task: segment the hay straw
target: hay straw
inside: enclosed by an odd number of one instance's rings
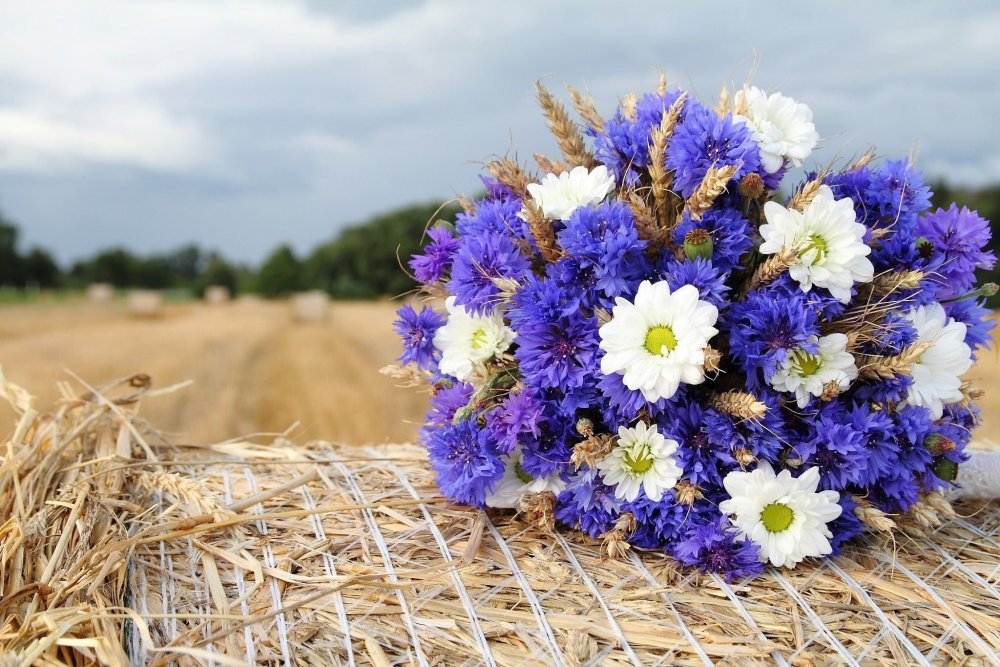
[[[789,571],[771,570],[752,581],[733,581],[681,569],[661,553],[643,553],[627,545],[627,520],[601,542],[566,532],[544,534],[520,518],[453,505],[440,497],[420,448],[403,444],[363,450],[318,443],[302,446],[279,439],[267,446],[238,440],[224,445],[176,447],[142,420],[137,407],[149,394],[147,377],[67,397],[53,413],[37,414],[24,394],[7,382],[5,394],[19,404],[20,421],[0,451],[0,508],[0,663],[49,665],[120,664],[430,665],[739,664],[991,664],[1000,648],[1000,504],[964,504],[950,517],[942,499],[929,495],[920,505],[924,525],[883,514],[863,502],[858,515],[884,531],[846,548],[842,556]],[[548,524],[545,499],[536,499],[533,520]],[[895,522],[910,527],[904,532],[889,532]]]

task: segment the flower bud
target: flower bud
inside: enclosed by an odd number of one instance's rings
[[[945,481],[952,482],[957,478],[958,468],[958,464],[951,460],[944,457],[939,457],[934,460],[932,467],[933,472],[936,476]]]
[[[937,456],[956,449],[956,443],[952,440],[939,434],[931,434],[924,438],[923,445],[925,449],[935,456]]]
[[[742,197],[749,199],[757,199],[763,194],[765,187],[764,183],[759,174],[752,172],[743,177],[740,181],[739,186],[739,192]]]
[[[688,232],[685,236],[683,246],[683,251],[686,257],[692,260],[700,257],[706,259],[711,259],[714,249],[714,243],[711,235],[705,229],[697,228]]]

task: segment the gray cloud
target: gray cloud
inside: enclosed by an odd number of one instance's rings
[[[986,124],[1000,104],[996,73],[1000,60],[1000,9],[988,2],[721,3],[634,2],[615,15],[604,5],[563,2],[452,3],[308,3],[92,0],[0,6],[0,206],[23,225],[29,241],[50,246],[65,260],[116,242],[147,252],[194,240],[242,259],[257,260],[278,242],[289,241],[302,250],[332,235],[338,227],[399,204],[476,190],[477,162],[512,148],[523,156],[554,149],[532,100],[532,83],[540,76],[555,89],[563,82],[588,87],[608,114],[621,93],[650,89],[662,66],[672,81],[713,99],[723,81],[740,82],[753,70],[755,83],[799,98],[812,106],[825,146],[816,156],[818,164],[877,145],[883,155],[904,155],[916,147],[923,170],[959,182],[984,183],[1000,179],[1000,136]]]

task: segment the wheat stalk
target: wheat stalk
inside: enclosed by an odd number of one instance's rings
[[[533,177],[529,176],[519,164],[506,158],[502,158],[489,162],[485,167],[488,172],[498,181],[503,185],[509,188],[517,194],[523,197],[527,194],[527,185],[535,180]]]
[[[637,105],[638,99],[636,94],[633,92],[624,96],[621,100],[620,104],[622,112],[626,119],[634,123],[637,119]]]
[[[920,283],[926,276],[925,272],[918,270],[901,270],[881,274],[875,277],[871,284],[871,290],[873,294],[882,296],[890,294],[898,290],[910,290],[920,288]]]
[[[717,410],[726,414],[744,419],[759,420],[769,411],[767,405],[748,392],[731,390],[711,396],[710,405]]]
[[[651,188],[654,200],[654,206],[658,219],[665,224],[668,219],[668,204],[673,195],[670,191],[673,179],[673,171],[666,169],[666,158],[667,146],[677,124],[687,98],[687,93],[682,93],[663,114],[659,127],[653,129],[651,134],[649,171],[651,179]]]
[[[869,150],[848,167],[846,171],[854,171],[863,168],[869,164],[875,157],[874,148]]]
[[[556,495],[548,490],[544,492],[524,494],[518,501],[518,514],[528,523],[543,533],[550,534],[554,532],[555,522],[554,510],[556,503]]]
[[[687,200],[685,207],[692,219],[700,220],[703,214],[710,209],[719,195],[726,190],[727,185],[737,171],[737,167],[733,165],[709,168],[697,189]]]
[[[557,161],[553,161],[543,154],[535,153],[533,157],[541,172],[558,175],[569,170],[564,163]]]
[[[706,373],[717,373],[720,369],[723,353],[711,346],[706,346],[704,350],[704,369]]]
[[[797,252],[794,248],[784,247],[777,253],[771,255],[762,263],[758,266],[742,291],[745,294],[761,286],[772,282],[789,268],[797,263]]]
[[[530,198],[523,199],[521,216],[528,226],[539,252],[544,260],[550,262],[556,261],[560,256],[555,233],[552,223],[546,219],[538,205]]]
[[[810,204],[822,185],[828,173],[825,169],[815,178],[805,183],[798,189],[790,200],[787,208],[802,211]]]
[[[854,500],[857,504],[854,510],[854,514],[868,527],[873,530],[881,532],[887,532],[893,530],[896,526],[896,522],[883,512],[864,499],[855,495]]]
[[[668,236],[668,231],[659,224],[657,218],[644,199],[636,191],[631,191],[625,197],[625,201],[633,214],[635,227],[639,237],[647,242],[647,247],[651,249],[658,249],[663,247],[667,244]]]
[[[732,99],[727,86],[723,84],[719,96],[719,100],[715,109],[717,115],[722,116],[726,115],[731,107],[732,103]]]
[[[570,118],[566,108],[540,82],[536,82],[537,98],[546,118],[548,127],[552,132],[567,162],[573,166],[579,165],[591,169],[595,164],[593,156],[586,148],[584,138],[578,126]]]
[[[867,355],[858,355],[859,367],[859,374],[865,379],[891,379],[898,376],[910,375],[911,367],[918,362],[921,356],[932,344],[930,341],[923,343],[916,343],[907,347],[898,355],[886,357]]]
[[[598,111],[595,102],[591,96],[582,94],[578,90],[571,86],[567,86],[570,96],[579,115],[594,132],[600,134],[604,132],[604,120]]]

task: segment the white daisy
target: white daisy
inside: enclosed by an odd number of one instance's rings
[[[583,166],[574,167],[570,172],[563,172],[557,176],[551,173],[547,174],[540,184],[527,184],[527,190],[546,217],[552,219],[567,220],[577,208],[601,202],[615,187],[615,181],[605,165],[600,165],[590,172]]]
[[[821,337],[810,336],[809,342],[819,344],[819,354],[812,354],[801,348],[788,354],[783,364],[770,378],[769,383],[775,390],[795,393],[799,408],[805,408],[811,396],[819,396],[823,394],[825,386],[831,382],[836,382],[841,390],[846,390],[852,381],[857,378],[858,372],[853,355],[846,351],[848,339],[845,334],[836,333]]]
[[[530,493],[539,493],[547,491],[558,494],[564,489],[566,485],[557,473],[547,477],[534,478],[523,469],[521,464],[523,457],[522,449],[518,445],[509,455],[503,458],[505,465],[504,475],[496,484],[493,493],[487,495],[485,502],[487,506],[498,508],[515,508],[523,495]]]
[[[973,362],[971,347],[965,343],[966,325],[948,317],[943,307],[937,302],[911,309],[905,316],[913,323],[917,336],[916,344],[926,343],[930,344],[910,370],[913,381],[904,400],[899,404],[927,407],[935,420],[942,417],[944,405],[960,401],[963,397],[961,390],[961,376],[969,370]]]
[[[741,532],[760,547],[760,560],[776,566],[792,567],[805,558],[826,556],[833,551],[829,540],[832,536],[827,524],[840,516],[842,509],[838,502],[841,494],[831,490],[817,492],[820,477],[818,468],[808,468],[796,478],[786,469],[776,475],[770,464],[762,460],[753,472],[733,471],[724,478],[723,483],[730,498],[720,503],[719,508],[724,515],[735,515],[733,522]]]
[[[440,373],[452,376],[461,381],[466,381],[483,368],[485,362],[505,352],[513,341],[515,334],[504,322],[502,314],[498,309],[492,315],[480,316],[470,313],[456,303],[455,296],[450,296],[446,301],[448,316],[447,323],[436,331],[433,341],[434,346],[443,353],[439,366]]]
[[[615,497],[631,502],[636,499],[641,489],[651,501],[658,502],[662,499],[664,492],[674,487],[683,472],[674,459],[679,443],[660,434],[656,425],[649,426],[640,421],[635,428],[619,427],[617,445],[608,455],[596,464],[605,484],[615,487]]]
[[[774,254],[787,247],[797,251],[797,262],[788,269],[791,277],[799,283],[803,291],[809,291],[814,285],[828,289],[832,295],[843,303],[849,301],[854,282],[871,282],[874,276],[874,268],[868,256],[872,250],[862,241],[867,228],[857,222],[853,202],[850,198],[834,199],[832,189],[824,185],[802,212],[788,209],[775,202],[765,202],[764,211],[767,222],[759,228],[764,241],[760,248],[761,254]]]
[[[754,141],[758,144],[762,163],[767,173],[774,173],[780,170],[786,159],[798,168],[818,144],[819,136],[812,121],[813,115],[811,109],[806,105],[779,93],[768,95],[758,87],[749,87],[737,92],[736,99],[737,107],[746,106],[746,116],[736,116],[752,128]]]
[[[623,375],[623,383],[632,391],[641,391],[645,399],[651,402],[674,396],[681,382],[698,385],[704,381],[704,350],[710,339],[719,332],[714,326],[718,317],[717,307],[700,299],[698,289],[691,285],[682,286],[672,293],[666,281],[654,283],[643,281],[639,287],[633,303],[619,297],[613,309],[612,319],[599,329],[600,346],[606,353],[601,362],[601,370],[606,376],[615,373]]]

